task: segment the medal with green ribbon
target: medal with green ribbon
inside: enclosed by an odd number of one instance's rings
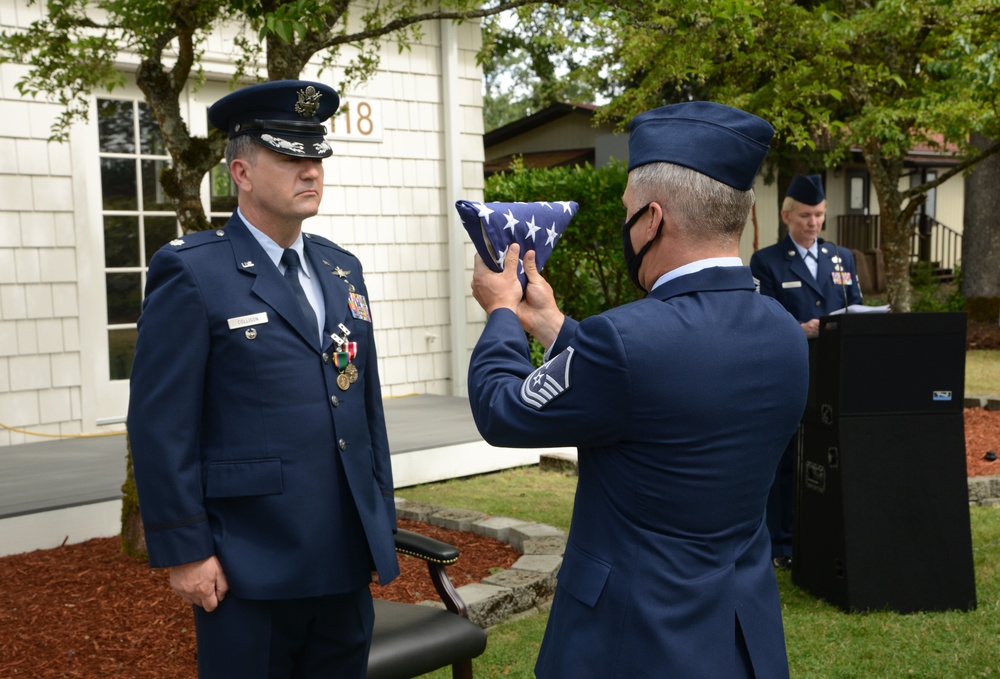
[[[339,371],[339,374],[336,381],[339,388],[344,391],[348,389],[352,381],[346,371],[350,363],[350,354],[346,351],[339,351],[334,353],[334,361],[335,365]]]

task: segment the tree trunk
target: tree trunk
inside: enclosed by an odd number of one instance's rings
[[[886,290],[889,303],[893,312],[909,312],[911,307],[910,253],[912,229],[910,219],[919,201],[911,200],[905,208],[898,187],[903,165],[902,158],[883,158],[876,143],[869,143],[862,152],[879,204],[882,235],[882,248],[885,266]]]
[[[144,562],[148,557],[142,520],[140,515],[129,439],[126,433],[127,472],[125,481],[122,487],[122,510],[121,519],[122,523],[121,544],[122,552]]]
[[[980,320],[998,321],[1000,314],[1000,190],[1000,155],[994,154],[975,165],[974,170],[965,178],[964,227],[962,247],[962,290],[970,317]],[[995,142],[974,133],[970,141],[981,151]]]

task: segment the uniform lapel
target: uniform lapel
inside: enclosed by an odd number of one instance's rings
[[[818,260],[817,277],[817,281],[821,283],[820,288],[825,289],[829,287],[832,283],[832,275],[834,268],[832,258],[834,254],[833,249],[826,244],[821,238],[818,242],[818,251],[819,255]]]
[[[338,326],[344,322],[348,307],[349,279],[358,280],[359,272],[350,270],[355,268],[346,258],[333,248],[321,247],[311,242],[309,235],[304,233],[304,249],[311,269],[318,277],[323,294],[326,311],[326,326],[323,332],[323,349],[328,349],[332,341],[329,337],[335,332],[339,332]]]
[[[239,217],[234,214],[226,228],[233,247],[236,265],[239,270],[255,277],[252,287],[252,292],[268,305],[292,326],[296,331],[311,347],[316,348],[316,339],[311,330],[307,325],[301,309],[290,286]]]

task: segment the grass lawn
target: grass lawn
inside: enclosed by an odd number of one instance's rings
[[[913,677],[924,679],[1000,677],[1000,508],[971,507],[971,517],[978,609],[970,612],[921,613],[905,615],[890,613],[847,614],[818,600],[794,586],[787,572],[778,574],[791,677],[814,679],[863,679]],[[398,490],[397,494],[405,499],[541,522],[568,530],[576,477],[526,467],[497,473]],[[491,628],[486,653],[473,662],[476,679],[530,679],[548,615],[538,614]],[[449,679],[451,669],[425,675],[434,679]]]
[[[966,361],[965,393],[978,396],[991,395],[1000,395],[1000,350],[977,350],[966,352]]]

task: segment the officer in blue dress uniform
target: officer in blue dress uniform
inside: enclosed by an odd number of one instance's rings
[[[796,175],[791,182],[782,205],[781,216],[788,229],[788,234],[781,242],[762,249],[751,256],[750,267],[762,295],[777,299],[799,322],[807,336],[815,336],[819,329],[819,318],[851,305],[863,303],[852,252],[818,237],[825,224],[826,202],[821,177],[817,175]],[[778,468],[768,501],[767,519],[772,541],[772,558],[774,566],[784,569],[791,568],[794,503],[794,479],[797,442],[793,436]]]
[[[630,276],[649,296],[578,322],[563,316],[530,251],[523,256],[528,282],[523,296],[516,274],[519,251],[512,244],[502,273],[494,273],[477,257],[472,291],[490,317],[470,360],[469,398],[478,429],[490,444],[512,447],[577,446],[579,477],[571,527],[550,616],[535,670],[538,678],[786,678],[788,671],[777,586],[764,516],[767,494],[780,456],[804,409],[807,385],[807,340],[793,318],[774,300],[756,293],[751,273],[738,257],[739,241],[754,199],[752,187],[774,130],[766,121],[736,109],[708,102],[690,102],[651,110],[634,118],[630,125],[628,182],[624,195],[623,249]],[[546,346],[548,360],[536,370],[531,364],[525,329]]]
[[[360,261],[332,241],[301,232],[302,220],[317,214],[323,191],[323,159],[331,155],[323,124],[338,108],[339,95],[324,83],[279,80],[238,90],[210,107],[209,121],[229,135],[226,158],[239,194],[239,206],[225,228],[184,235],[160,249],[151,260],[131,379],[128,427],[151,567],[169,567],[172,588],[195,608],[199,678],[365,677],[374,616],[369,584],[374,579],[387,583],[399,574],[394,547],[395,516],[392,479],[370,312]]]

